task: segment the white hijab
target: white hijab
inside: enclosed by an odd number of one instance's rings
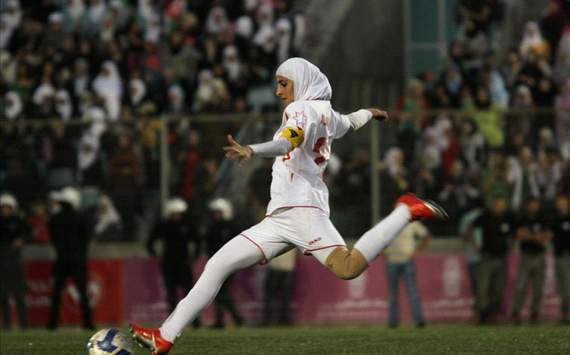
[[[19,95],[14,91],[10,91],[5,94],[5,100],[11,102],[11,105],[9,107],[5,106],[5,113],[6,117],[10,120],[14,120],[22,113],[23,109],[23,104],[21,99]]]
[[[327,77],[319,69],[319,68],[305,59],[296,57],[297,58],[291,58],[282,63],[278,68],[276,74],[285,77],[294,82],[294,101],[305,100],[331,100],[332,96],[332,89]]]
[[[520,47],[521,54],[525,57],[531,49],[535,46],[539,45],[544,42],[544,40],[541,34],[540,29],[537,23],[533,21],[529,21],[531,22],[527,22]]]
[[[55,107],[56,111],[63,120],[66,121],[70,119],[72,115],[73,108],[70,96],[66,89],[61,89],[56,92],[55,96],[56,100]]]
[[[113,61],[105,61],[102,66],[106,68],[109,74],[105,75],[101,72],[95,79],[93,83],[93,87],[96,94],[103,98],[105,102],[105,107],[110,119],[114,121],[118,119],[120,114],[120,105],[122,94],[122,85],[121,78],[116,65]]]

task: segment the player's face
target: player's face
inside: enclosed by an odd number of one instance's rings
[[[288,105],[294,101],[294,82],[291,80],[283,76],[277,75],[276,77],[277,85],[276,94],[281,101],[284,107]]]

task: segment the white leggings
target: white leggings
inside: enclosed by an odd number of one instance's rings
[[[239,270],[253,265],[263,260],[263,257],[258,248],[253,243],[242,236],[237,236],[224,245],[220,250],[209,259],[200,277],[194,286],[184,299],[179,302],[175,309],[162,325],[160,329],[162,337],[173,343],[177,336],[189,322],[193,321],[214,299],[223,283],[230,275]]]
[[[180,334],[186,325],[193,320],[213,301],[224,281],[234,272],[253,265],[265,259],[265,255],[261,246],[241,235],[235,237],[226,244],[208,261],[204,270],[197,282],[185,298],[180,301],[175,309],[162,325],[160,329],[162,337],[171,342]],[[399,233],[410,220],[410,214],[406,206],[400,205],[387,217],[364,234],[354,246],[363,254],[369,265],[377,256]],[[328,256],[335,248],[327,248],[322,250],[314,251],[312,253],[324,266]],[[276,243],[271,255],[277,255],[291,247],[291,243]]]

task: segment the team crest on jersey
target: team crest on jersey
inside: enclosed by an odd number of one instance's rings
[[[291,117],[289,118],[297,127],[305,129],[307,122],[307,117],[304,112],[305,111],[295,111]]]

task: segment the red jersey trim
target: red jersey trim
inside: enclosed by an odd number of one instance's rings
[[[310,255],[311,252],[325,249],[334,247],[343,246],[347,246],[343,244],[333,244],[335,245],[330,245],[313,249],[306,249],[304,252],[305,255]]]
[[[263,265],[268,263],[269,261],[266,256],[263,250],[259,244],[246,235],[242,233],[239,234],[251,242],[258,248],[261,253],[263,257],[263,259],[259,264]]]

